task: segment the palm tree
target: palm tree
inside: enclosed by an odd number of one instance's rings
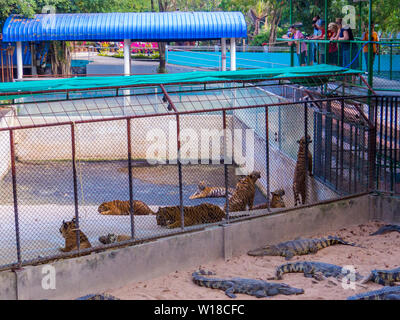
[[[255,26],[253,36],[255,36],[259,34],[260,25],[260,21],[265,19],[268,15],[268,8],[269,10],[267,3],[262,0],[260,0],[256,3],[255,7],[250,9],[249,12],[251,18]]]

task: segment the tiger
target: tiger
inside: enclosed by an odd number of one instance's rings
[[[131,236],[122,234],[123,235],[108,234],[105,236],[101,236],[99,237],[99,241],[104,244],[109,244],[123,241],[130,240],[131,238]]]
[[[205,181],[201,181],[198,185],[198,189],[193,195],[188,198],[192,200],[194,199],[207,198],[220,197],[224,197],[226,196],[225,187],[210,187],[206,185]],[[234,192],[234,188],[228,188],[228,197],[232,196]]]
[[[184,214],[184,226],[188,226],[200,224],[210,223],[222,221],[225,217],[225,212],[219,207],[215,205],[207,203],[203,203],[195,206],[183,206]],[[165,226],[170,229],[180,227],[181,225],[181,215],[180,206],[173,206],[169,207],[160,207],[156,214],[156,218],[157,224],[161,226]]]
[[[300,199],[299,195],[301,195],[302,200],[301,203],[305,205],[306,197],[306,161],[305,157],[306,147],[306,142],[305,137],[303,137],[297,141],[299,144],[296,166],[295,168],[293,182],[293,190],[295,206],[299,203],[300,205]],[[307,149],[307,154],[309,175],[312,176],[312,157],[311,152]],[[312,141],[309,135],[307,135],[307,142],[311,143]]]
[[[255,194],[255,183],[261,176],[260,171],[253,171],[252,173],[241,179],[239,181],[236,185],[235,192],[229,200],[229,211],[232,212],[241,211],[245,211],[247,205],[249,208],[249,210],[252,210]],[[224,212],[227,209],[225,203]]]
[[[271,197],[272,195],[271,201],[269,207],[272,208],[286,208],[285,203],[283,199],[283,195],[285,195],[285,191],[282,189],[281,189],[271,192]],[[252,210],[267,209],[268,207],[268,203],[263,203],[252,208]]]
[[[130,215],[130,205],[129,201],[113,200],[114,201],[106,202],[102,203],[98,208],[98,212],[103,215]],[[133,211],[134,215],[154,215],[155,213],[143,202],[139,200],[133,200]]]
[[[59,230],[65,240],[65,248],[59,248],[60,251],[64,252],[68,252],[79,249],[78,248],[76,238],[76,233],[78,229],[76,226],[76,220],[74,217],[72,220],[67,222],[63,221],[62,225]],[[86,235],[81,231],[79,232],[80,238],[80,244],[79,248],[82,249],[91,248],[91,245]]]

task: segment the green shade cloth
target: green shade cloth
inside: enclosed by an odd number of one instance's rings
[[[24,96],[29,96],[33,94],[40,94],[41,91],[50,91],[55,90],[59,91],[96,89],[112,87],[122,87],[148,85],[171,84],[197,83],[225,81],[243,81],[266,80],[289,80],[295,83],[307,85],[311,86],[324,84],[332,77],[350,74],[359,74],[364,73],[363,71],[348,69],[344,69],[340,67],[322,64],[321,65],[297,67],[269,68],[247,70],[229,71],[214,71],[208,72],[200,71],[183,73],[123,76],[80,77],[64,79],[48,80],[35,80],[19,82],[6,83],[0,84],[0,93],[6,93],[7,95],[0,96],[0,100],[7,100]],[[16,91],[23,95],[15,95]]]

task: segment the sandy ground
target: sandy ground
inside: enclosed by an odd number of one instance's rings
[[[243,255],[226,261],[217,261],[188,269],[174,272],[162,277],[152,279],[147,281],[131,283],[123,287],[106,292],[122,299],[157,299],[198,300],[209,299],[214,300],[229,299],[222,290],[212,289],[198,286],[191,281],[191,273],[199,268],[215,272],[217,277],[224,278],[237,277],[259,279],[266,280],[273,275],[276,267],[286,262],[283,257],[266,256],[262,257],[254,257]],[[362,248],[342,245],[337,245],[325,248],[312,255],[296,256],[290,261],[316,261],[330,263],[343,266],[348,265],[353,265],[356,271],[365,276],[373,269],[392,269],[400,266],[400,234],[395,232],[374,236],[368,236],[385,223],[372,221],[368,224],[351,226],[338,230],[334,233],[320,234],[316,236],[338,235],[345,240],[359,244],[366,248]],[[355,290],[342,288],[341,282],[334,282],[329,280],[317,281],[312,278],[305,278],[302,273],[292,273],[283,275],[283,280],[269,280],[267,281],[285,283],[297,288],[304,288],[305,294],[293,296],[279,295],[264,299],[285,299],[296,300],[300,299],[319,300],[342,300],[352,295],[367,291],[379,289],[383,286],[370,282],[365,284],[365,288],[357,286]],[[238,294],[238,299],[258,299],[253,296]]]

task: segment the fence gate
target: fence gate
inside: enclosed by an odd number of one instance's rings
[[[315,178],[319,180],[332,189],[342,195],[366,191],[368,190],[369,183],[370,169],[368,154],[368,139],[369,131],[371,127],[367,118],[363,112],[365,106],[361,103],[341,99],[339,100],[330,100],[322,102],[310,102],[314,115],[313,119],[314,123],[314,152],[313,165]]]

